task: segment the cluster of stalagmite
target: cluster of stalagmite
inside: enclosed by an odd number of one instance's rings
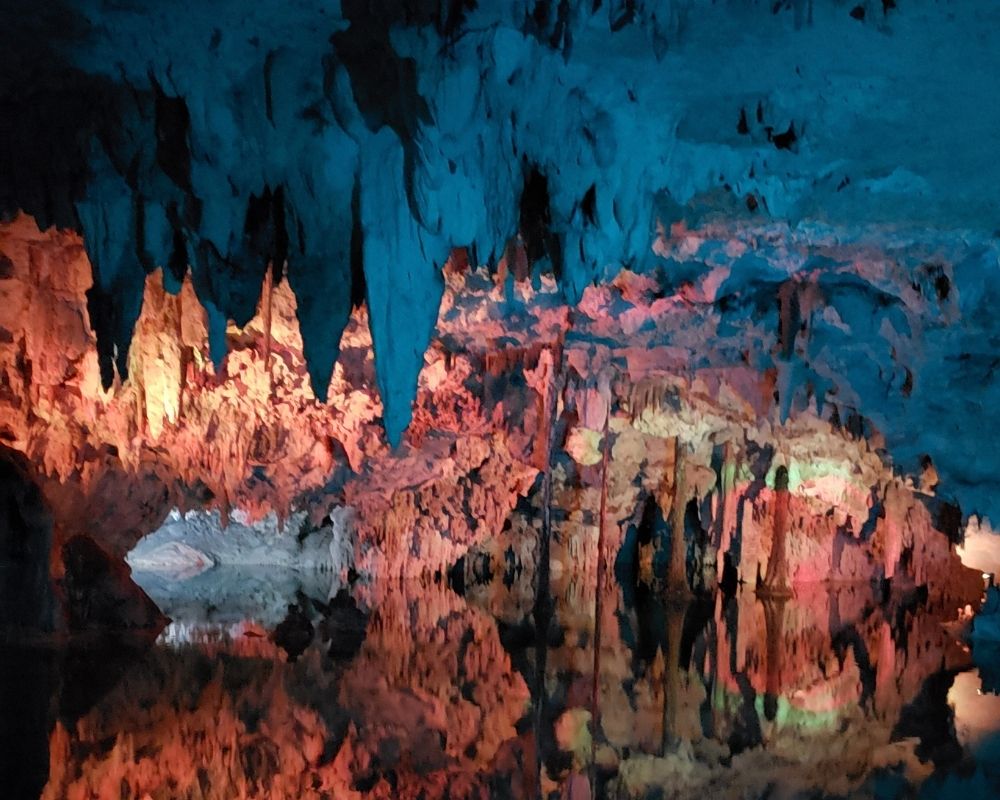
[[[499,527],[517,496],[526,492],[534,473],[521,452],[512,450],[463,382],[475,369],[469,358],[430,350],[409,442],[398,458],[392,457],[385,442],[365,311],[357,308],[346,331],[325,404],[315,400],[302,353],[294,297],[286,281],[266,285],[255,317],[244,327],[227,331],[228,355],[218,371],[210,359],[206,315],[187,279],[176,296],[165,291],[158,271],[149,276],[129,355],[130,375],[107,392],[101,390],[86,302],[91,270],[76,236],[50,231],[42,234],[23,216],[0,231],[5,270],[2,280],[0,434],[8,445],[29,455],[57,512],[57,529],[62,538],[106,524],[105,542],[121,554],[141,535],[155,527],[172,506],[238,508],[255,520],[274,510],[283,518],[295,507],[308,507],[318,522],[339,498],[371,512],[360,521],[368,535],[358,561],[400,574],[429,565],[442,569],[460,555],[481,518]],[[344,475],[361,475],[368,480],[345,484]],[[485,476],[486,482],[464,479],[472,471]],[[365,557],[373,543],[381,555]]]
[[[137,473],[152,461],[189,486],[198,484],[222,505],[285,512],[298,492],[323,483],[334,467],[333,439],[357,466],[366,424],[380,413],[377,398],[353,385],[373,380],[363,353],[371,347],[363,317],[359,317],[349,344],[363,354],[353,361],[345,354],[334,377],[339,391],[337,402],[324,411],[318,404],[303,402],[310,395],[292,294],[286,282],[267,287],[257,314],[244,329],[228,331],[232,350],[218,373],[210,361],[206,315],[187,280],[177,295],[166,294],[159,271],[149,276],[129,358],[131,378],[106,393],[99,388],[94,339],[86,309],[86,293],[90,286],[90,268],[75,236],[53,232],[38,233],[29,219],[22,217],[2,230],[2,247],[11,269],[4,281],[4,383],[11,388],[4,404],[3,434],[10,444],[31,456],[43,474],[87,486],[97,478],[104,452],[110,451],[126,472]],[[263,467],[267,472],[267,497],[261,497],[247,477]],[[354,366],[358,374],[343,377]]]

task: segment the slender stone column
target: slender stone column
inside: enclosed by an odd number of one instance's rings
[[[787,595],[791,593],[787,574],[788,570],[787,564],[786,545],[788,522],[789,494],[788,487],[788,472],[786,467],[779,466],[775,478],[775,505],[773,527],[772,546],[763,588],[770,595]]]
[[[671,595],[686,596],[690,594],[687,576],[687,551],[684,526],[688,490],[686,476],[684,447],[678,438],[674,439],[674,475],[673,500],[670,514],[671,532],[671,551],[667,579],[667,590]]]

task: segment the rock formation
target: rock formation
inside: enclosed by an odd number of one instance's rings
[[[720,581],[728,562],[745,582],[774,582],[772,548],[785,535],[783,583],[904,577],[920,586],[946,578],[950,540],[930,533],[937,525],[956,538],[962,512],[893,471],[880,426],[862,413],[869,364],[848,355],[854,340],[785,358],[780,324],[786,281],[772,283],[777,296],[770,311],[758,288],[734,271],[755,240],[759,259],[798,247],[806,256],[787,268],[800,289],[796,314],[811,321],[797,337],[812,342],[840,331],[862,285],[879,300],[871,309],[888,309],[876,360],[886,358],[881,375],[917,375],[921,336],[931,336],[955,312],[927,300],[884,255],[871,263],[845,245],[812,245],[778,229],[739,228],[704,232],[677,231],[658,242],[658,249],[721,262],[668,294],[670,277],[624,272],[605,288],[590,287],[575,308],[564,305],[553,284],[513,283],[513,299],[483,271],[451,267],[433,344],[426,354],[412,423],[403,446],[390,451],[378,422],[381,412],[364,309],[353,312],[324,403],[314,397],[299,338],[295,296],[284,279],[269,288],[247,326],[226,331],[227,356],[217,368],[211,358],[207,315],[185,280],[176,298],[164,292],[158,272],[150,276],[129,355],[130,376],[102,390],[87,306],[88,266],[75,236],[39,231],[24,217],[4,229],[0,245],[10,266],[4,279],[2,429],[8,443],[29,455],[57,517],[55,550],[86,524],[104,523],[103,544],[119,555],[159,524],[170,508],[216,507],[225,521],[236,508],[252,522],[273,510],[281,521],[300,508],[315,524],[341,502],[357,508],[354,567],[372,573],[404,575],[447,570],[469,548],[499,534],[520,497],[528,495],[556,424],[563,464],[586,485],[593,482],[605,423],[610,433],[610,510],[620,522],[635,511],[647,491],[655,494],[670,528],[698,538],[698,562]],[[836,387],[837,400],[818,403],[819,381]],[[605,545],[612,563],[622,540],[612,535]],[[888,332],[894,324],[910,331],[907,342]],[[677,565],[685,539],[671,535]],[[590,531],[582,538],[583,558],[594,548]],[[793,366],[802,379],[789,383],[781,375]]]

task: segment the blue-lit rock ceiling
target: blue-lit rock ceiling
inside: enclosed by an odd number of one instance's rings
[[[442,287],[438,272],[453,247],[469,247],[475,261],[494,264],[519,230],[531,259],[554,271],[571,302],[590,282],[608,278],[622,266],[671,269],[649,249],[656,226],[679,216],[679,205],[718,213],[767,215],[797,225],[804,220],[837,221],[855,226],[932,227],[954,243],[957,228],[992,234],[998,190],[988,174],[999,114],[990,79],[1000,59],[985,32],[997,17],[992,4],[864,3],[853,9],[838,3],[563,3],[305,2],[288,3],[62,2],[16,8],[5,14],[2,141],[7,158],[1,205],[81,232],[97,278],[89,300],[107,385],[113,359],[122,374],[147,271],[161,265],[174,292],[189,265],[209,316],[215,360],[222,360],[226,319],[243,324],[252,316],[265,270],[288,264],[315,390],[323,396],[352,300],[369,300],[388,433],[395,442],[407,422],[419,367],[436,318]],[[983,253],[970,242],[967,260]]]

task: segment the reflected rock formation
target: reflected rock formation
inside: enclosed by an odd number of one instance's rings
[[[269,637],[250,625],[234,637],[195,638],[149,652],[126,673],[117,687],[70,727],[58,722],[52,735],[50,780],[42,797],[114,796],[194,798],[268,797],[279,798],[362,797],[490,797],[489,781],[511,769],[509,751],[520,747],[516,725],[527,709],[528,693],[523,679],[512,667],[490,618],[439,586],[384,596],[372,607],[362,646],[348,661],[327,654],[319,631],[294,661],[285,659]]]
[[[794,598],[761,600],[745,589],[732,598],[682,603],[648,594],[634,603],[612,580],[603,585],[601,640],[596,640],[587,598],[570,581],[553,580],[554,614],[542,656],[534,637],[516,634],[526,619],[495,620],[470,596],[468,603],[441,585],[405,586],[375,595],[362,590],[357,602],[369,609],[363,644],[351,655],[328,653],[322,617],[297,658],[286,658],[269,633],[250,623],[221,636],[202,631],[145,653],[125,668],[116,686],[77,719],[58,721],[52,733],[50,777],[43,797],[107,796],[150,797],[532,797],[595,781],[599,797],[643,797],[667,785],[680,797],[744,797],[776,784],[796,792],[875,797],[879,780],[896,775],[917,786],[936,771],[947,776],[962,757],[947,692],[957,672],[969,668],[969,654],[941,623],[954,617],[950,606],[913,594],[883,602],[867,587],[819,589]],[[483,603],[505,601],[504,594],[531,591],[498,577],[476,586]]]

